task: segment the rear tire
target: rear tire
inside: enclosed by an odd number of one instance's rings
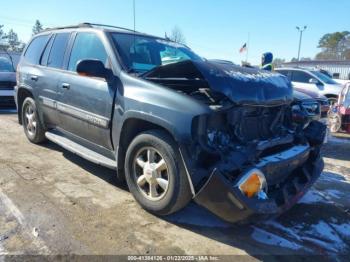
[[[157,215],[168,215],[181,209],[188,204],[192,197],[188,179],[185,169],[179,155],[177,145],[168,134],[160,130],[154,130],[142,133],[135,138],[129,146],[126,154],[125,169],[126,180],[130,191],[138,203],[146,210]]]
[[[24,101],[22,105],[22,122],[24,130],[25,133],[29,141],[35,144],[39,144],[44,142],[45,140],[46,142],[45,131],[46,131],[40,121],[40,120],[36,106],[35,102],[31,97],[27,97]]]

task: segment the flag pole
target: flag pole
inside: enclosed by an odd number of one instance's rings
[[[248,63],[249,54],[250,46],[250,33],[248,33],[247,47],[246,58],[246,63]]]

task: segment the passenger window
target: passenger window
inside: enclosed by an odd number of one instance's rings
[[[289,71],[285,70],[279,70],[277,71],[280,75],[281,74],[285,76],[289,79]]]
[[[39,62],[41,55],[50,36],[51,35],[44,35],[34,38],[32,41],[29,45],[24,55],[25,59],[28,63],[35,64],[39,64]]]
[[[59,33],[61,34],[56,34],[50,53],[49,58],[47,64],[48,67],[58,68],[62,68],[65,52],[69,40],[70,34],[71,33]]]
[[[54,36],[52,36],[47,44],[43,54],[41,58],[40,65],[45,65],[46,67],[48,60],[48,59],[50,52],[52,44],[54,40]]]
[[[106,65],[108,56],[102,43],[98,36],[94,33],[78,33],[75,39],[74,43],[70,57],[68,69],[70,71],[76,71],[77,63],[82,60],[92,59],[99,60]]]
[[[292,81],[295,82],[306,83],[310,83],[310,79],[313,78],[308,74],[304,72],[300,71],[293,71],[292,74]]]

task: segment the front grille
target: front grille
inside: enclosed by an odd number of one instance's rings
[[[315,116],[320,115],[321,111],[320,113],[320,105],[316,102],[303,102],[302,105],[303,108],[308,115],[309,116]]]
[[[16,82],[8,81],[0,81],[0,90],[13,90],[15,85],[16,85]]]
[[[280,135],[282,128],[284,117],[285,110],[283,106],[271,107],[261,107],[247,106],[242,108],[237,113],[237,111],[229,117],[229,122],[234,131],[234,133],[238,139],[242,142],[247,142],[255,140],[267,140],[275,137]]]

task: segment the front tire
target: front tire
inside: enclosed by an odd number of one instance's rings
[[[40,121],[37,110],[35,102],[31,97],[27,97],[24,101],[22,107],[22,122],[25,134],[29,141],[35,144],[39,144],[45,141],[46,141],[45,135],[45,131]]]
[[[157,215],[168,215],[181,209],[188,204],[191,199],[191,192],[187,176],[178,152],[176,144],[168,134],[160,130],[154,130],[142,133],[135,138],[129,146],[126,154],[125,167],[126,178],[129,189],[138,203],[146,210]]]

